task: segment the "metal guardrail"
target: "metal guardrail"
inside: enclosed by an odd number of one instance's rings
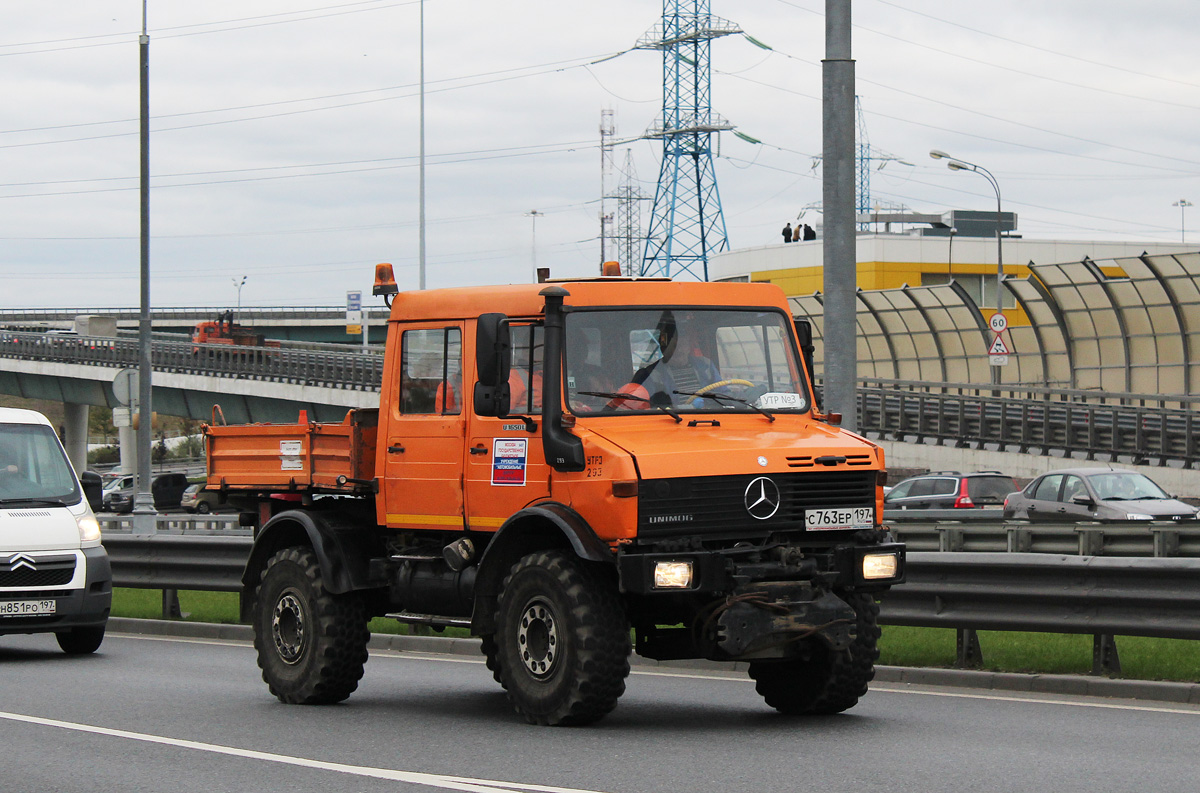
[[[885,520],[894,534],[913,552],[1035,553],[1083,556],[1153,558],[1200,558],[1200,522],[1175,522],[1171,521],[1107,523],[1031,523],[1023,521],[1002,521],[999,517],[967,522],[935,521],[932,515],[929,520],[917,522]]]
[[[1054,556],[1039,554],[916,553],[908,554],[907,581],[883,594],[880,619],[883,624],[961,629],[1123,635],[1200,640],[1200,559],[1152,559]]]
[[[909,545],[906,582],[881,596],[881,624],[957,629],[960,665],[975,665],[983,661],[976,631],[1039,631],[1094,635],[1094,672],[1120,671],[1114,635],[1200,639],[1200,558],[1149,558],[1076,555],[1044,547],[1049,540],[1039,540],[1043,553],[1022,551],[1003,553],[921,550],[914,535],[929,536],[930,524],[893,526]],[[237,526],[236,516],[160,516],[157,534],[136,534],[124,529],[129,518],[103,517],[101,521],[116,587],[164,589],[164,617],[178,611],[175,589],[236,592],[252,542],[251,531]],[[1034,532],[1033,528],[1001,523],[970,527],[972,534],[1005,551],[1012,545],[1011,532]],[[1065,547],[1083,554],[1077,526],[1039,527],[1038,537],[1071,538]],[[940,544],[965,527],[931,524]],[[1188,530],[1189,536],[1200,540],[1200,525]],[[1154,537],[1144,526],[1133,530]]]

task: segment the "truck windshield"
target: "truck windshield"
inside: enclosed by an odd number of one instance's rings
[[[565,358],[565,388],[570,411],[580,415],[634,411],[806,411],[809,407],[807,388],[792,340],[790,319],[776,311],[680,308],[577,310],[566,315]]]
[[[42,501],[47,500],[60,501],[65,504],[78,503],[82,497],[76,479],[52,429],[42,424],[0,424],[0,503],[28,500]]]

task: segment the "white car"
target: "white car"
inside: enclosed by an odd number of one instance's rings
[[[69,654],[93,653],[101,645],[111,607],[112,578],[109,560],[101,542],[101,532],[78,479],[49,420],[35,411],[0,408],[0,634],[55,632],[59,646]]]

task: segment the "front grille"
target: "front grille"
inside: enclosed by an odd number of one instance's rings
[[[676,537],[683,535],[724,536],[759,536],[780,531],[798,531],[803,529],[805,509],[825,508],[873,507],[875,503],[876,471],[812,471],[764,475],[779,488],[780,508],[766,520],[755,519],[746,508],[747,488],[762,475],[753,474],[726,476],[647,480],[639,486],[638,534],[641,539]]]
[[[65,585],[71,581],[75,572],[75,555],[70,556],[34,559],[35,570],[23,564],[14,565],[12,561],[0,557],[0,589],[24,588]]]

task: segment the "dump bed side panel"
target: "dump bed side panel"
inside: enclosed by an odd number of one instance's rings
[[[230,426],[205,426],[208,488],[277,491],[281,492],[312,489],[328,492],[353,492],[362,488],[362,483],[374,479],[377,410],[354,410],[340,423],[257,424]],[[339,485],[338,478],[344,476],[347,481]]]

